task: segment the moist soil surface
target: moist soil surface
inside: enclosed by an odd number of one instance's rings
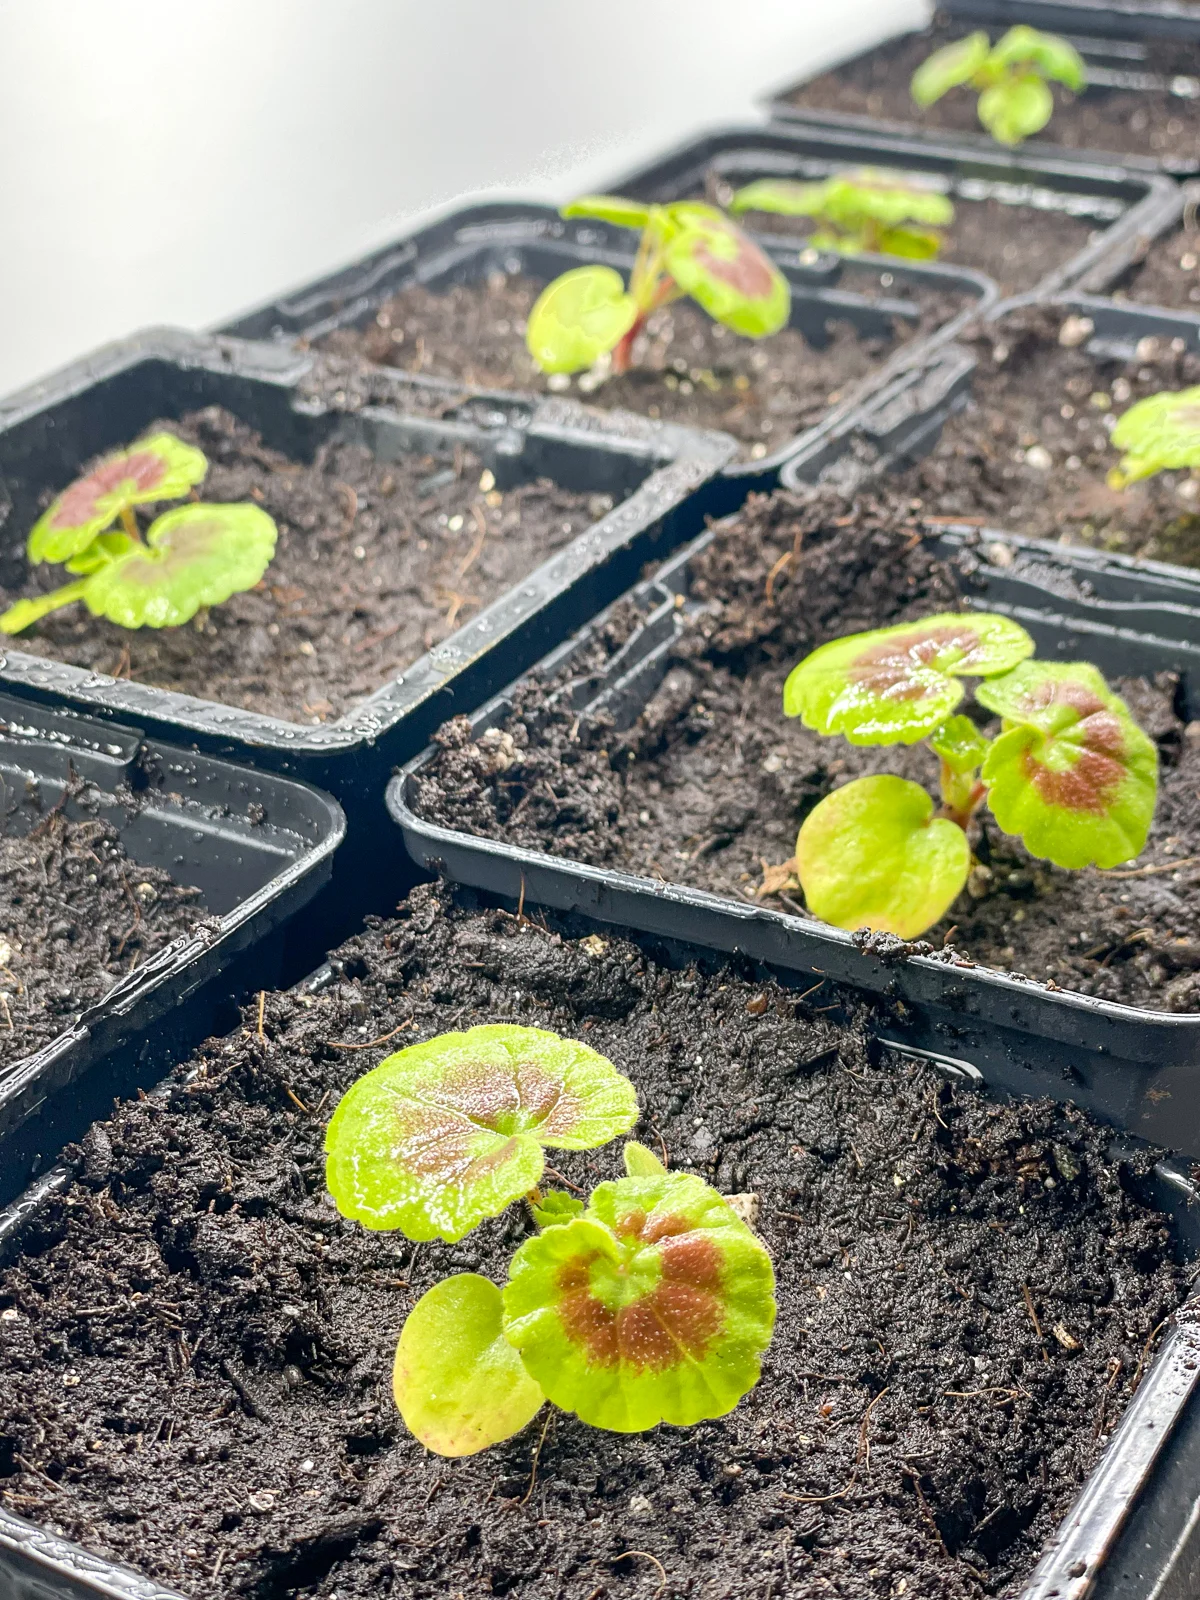
[[[681,301],[654,313],[634,347],[634,369],[598,383],[592,374],[545,376],[532,361],[524,340],[527,317],[544,284],[527,276],[496,273],[483,283],[454,286],[436,293],[420,285],[409,286],[384,304],[365,328],[339,330],[322,341],[325,351],[490,388],[569,392],[605,409],[622,408],[655,418],[728,432],[742,443],[742,456],[752,459],[771,453],[817,421],[876,371],[898,341],[929,333],[949,319],[963,302],[960,295],[892,287],[886,293],[916,305],[918,320],[896,319],[896,339],[860,336],[848,322],[828,323],[828,345],[818,350],[794,327],[762,340],[745,339],[713,321],[691,301]],[[861,294],[870,275],[850,273],[842,286]]]
[[[1192,229],[1182,228],[1150,245],[1145,261],[1128,274],[1126,283],[1116,290],[1114,297],[1166,308],[1200,313],[1200,236]]]
[[[605,713],[589,717],[554,701],[554,684],[527,682],[503,726],[473,743],[465,717],[446,724],[437,736],[442,749],[418,787],[417,810],[447,827],[749,901],[756,900],[766,869],[791,859],[798,827],[817,801],[852,777],[891,772],[937,790],[937,761],[924,745],[858,749],[837,738],[822,738],[781,714],[782,681],[800,658],[830,638],[963,606],[978,560],[970,551],[949,564],[930,553],[910,500],[865,497],[850,506],[824,491],[807,497],[755,497],[692,563],[691,597],[702,606],[682,627],[666,677],[632,729],[618,733]],[[1200,726],[1184,726],[1174,709],[1175,679],[1117,683],[1139,722],[1158,743],[1162,763],[1157,815],[1137,873],[1070,872],[1032,858],[983,811],[970,835],[978,862],[968,887],[922,945],[1106,999],[1163,1010],[1200,1011],[1200,737]],[[800,890],[784,885],[758,903],[805,915]]]
[[[1048,125],[1035,136],[1037,142],[1049,142],[1070,150],[1094,150],[1147,157],[1193,171],[1200,160],[1200,100],[1169,92],[1169,81],[1178,76],[1195,81],[1196,45],[1146,40],[1147,60],[1128,64],[1133,71],[1161,76],[1165,81],[1161,89],[1141,90],[1098,85],[1078,98],[1054,84],[1055,111]],[[787,93],[787,101],[806,110],[830,110],[957,133],[987,135],[976,114],[977,95],[968,88],[952,90],[932,106],[921,110],[912,101],[909,87],[912,74],[931,52],[972,32],[969,22],[954,19],[898,37]]]
[[[475,455],[461,448],[453,458],[413,453],[384,464],[360,445],[336,441],[320,446],[311,464],[292,459],[264,445],[254,430],[223,409],[211,408],[159,424],[204,450],[211,465],[198,494],[215,502],[256,501],[276,520],[279,535],[275,557],[260,584],[178,628],[126,630],[75,605],[53,615],[19,638],[20,648],[86,668],[293,721],[318,724],[338,717],[388,681],[582,532],[613,505],[609,496],[571,493],[543,478],[499,492]],[[0,591],[4,603],[58,586],[62,568],[41,566],[20,590]]]
[[[71,792],[71,814],[52,808],[26,832],[15,831],[11,794],[6,795],[0,847],[0,1069],[46,1045],[74,1023],[80,1013],[103,999],[112,985],[206,916],[197,889],[180,886],[163,869],[139,864],[126,854],[117,828],[103,816],[86,814],[97,809],[95,791],[83,784]]]
[[[1108,1134],[1078,1112],[1044,1100],[1002,1107],[867,1044],[861,1015],[742,977],[731,967],[669,969],[615,937],[570,938],[502,912],[457,909],[427,888],[342,949],[326,992],[267,996],[260,1038],[254,1005],[241,1032],[207,1044],[159,1096],[120,1107],[73,1152],[74,1180],[34,1223],[23,1255],[0,1276],[0,1504],[202,1600],[219,1597],[507,1595],[560,1600],[629,1596],[916,1596],[952,1600],[1014,1590],[1075,1495],[1151,1360],[1155,1333],[1186,1290],[1162,1217],[1135,1199],[1136,1171],[1107,1157]],[[729,1416],[691,1428],[613,1435],[549,1411],[510,1441],[467,1460],[439,1460],[406,1435],[389,1393],[395,1337],[417,1297],[452,1271],[477,1270],[503,1283],[511,1253],[533,1227],[521,1204],[453,1246],[419,1245],[340,1220],[324,1192],[322,1137],[333,1106],[352,1081],[398,1045],[501,1019],[581,1037],[633,1078],[644,1110],[638,1136],[726,1191],[759,1195],[759,1230],[775,1261],[779,1315],[760,1383]],[[585,1189],[620,1172],[619,1145],[583,1154],[548,1153],[556,1174]]]
[[[897,480],[904,492],[921,501],[926,514],[1000,528],[1022,535],[1188,565],[1200,565],[1200,483],[1187,472],[1165,472],[1117,491],[1105,479],[1120,457],[1108,438],[1120,415],[1137,399],[1200,383],[1200,356],[1178,349],[1169,339],[1146,337],[1129,360],[1089,353],[1085,328],[1058,309],[1025,308],[967,338],[979,361],[968,406],[949,420],[934,451]]]

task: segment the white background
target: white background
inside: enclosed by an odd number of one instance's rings
[[[754,117],[756,97],[926,16],[923,0],[395,0],[0,0],[0,187],[5,237],[0,255],[0,392],[6,392],[109,339],[152,323],[206,326],[387,242],[406,224],[461,197],[502,190],[532,198],[565,199],[700,129]]]

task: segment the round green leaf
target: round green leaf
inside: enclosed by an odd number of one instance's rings
[[[918,106],[925,107],[934,103],[952,88],[970,82],[985,63],[989,54],[989,40],[986,32],[979,31],[934,52],[918,67],[911,80],[910,91],[913,99]]]
[[[680,288],[694,299],[715,320],[750,338],[770,336],[786,325],[790,311],[790,290],[787,280],[764,253],[734,222],[715,208],[696,202],[679,202],[665,208],[673,230],[663,248],[664,267]]]
[[[1053,96],[1044,79],[1036,71],[1016,77],[1006,76],[980,94],[977,109],[979,120],[997,141],[1012,147],[1042,129],[1049,121],[1053,112]]]
[[[612,267],[593,265],[570,270],[548,285],[535,302],[527,322],[526,347],[541,370],[547,373],[569,373],[590,368],[601,355],[612,350],[638,319],[637,303],[626,291],[620,275]]]
[[[934,817],[934,801],[920,785],[889,775],[856,779],[823,799],[806,818],[797,837],[796,867],[809,910],[821,920],[848,931],[864,928],[892,933],[904,939],[916,939],[945,914],[965,884],[970,867],[971,852],[963,829],[949,819]]]
[[[644,1431],[663,1421],[683,1426],[727,1413],[759,1379],[761,1355],[769,1343],[775,1319],[773,1270],[764,1247],[715,1190],[691,1174],[665,1173],[600,1184],[584,1216],[526,1241],[515,1254],[504,1294],[505,1334],[548,1399],[592,1425],[619,1432]]]
[[[538,1185],[544,1166],[543,1147],[590,1150],[629,1130],[639,1115],[634,1087],[607,1059],[580,1043],[545,1030],[503,1024],[447,1033],[394,1054],[352,1085],[336,1109],[326,1134],[327,1185],[340,1211],[372,1229],[399,1229],[414,1241],[440,1237],[452,1243]]]
[[[993,48],[989,57],[989,65],[998,68],[1029,66],[1037,69],[1043,76],[1060,82],[1075,92],[1081,91],[1086,85],[1086,66],[1080,53],[1063,38],[1041,32],[1026,25],[1018,25],[1009,29]]]
[[[822,214],[832,179],[805,183],[783,179],[759,179],[735,191],[729,207],[730,211],[739,214],[749,210],[791,216],[817,216]]]
[[[27,551],[31,562],[63,562],[79,554],[125,510],[142,503],[182,497],[205,476],[208,461],[200,451],[164,430],[105,458],[93,470],[60,494],[31,530]]]
[[[1200,386],[1180,391],[1159,393],[1137,402],[1122,415],[1111,435],[1113,445],[1124,453],[1118,467],[1108,474],[1110,485],[1118,488],[1166,469],[1200,469]]]
[[[985,613],[945,614],[839,639],[818,648],[794,668],[784,685],[784,714],[801,718],[805,726],[823,734],[841,734],[857,745],[912,744],[927,736],[956,709],[964,694],[960,676],[988,676],[1006,671],[1034,652],[1034,642],[1022,627],[1004,616]]]
[[[1067,868],[1114,867],[1137,856],[1145,844],[1156,804],[1158,759],[1155,743],[1137,726],[1123,701],[1110,691],[1102,675],[1090,664],[1026,662],[1009,674],[977,689],[979,703],[1004,717],[1004,730],[991,747],[982,769],[990,808],[1004,832],[1020,837],[1030,853]]]
[[[883,230],[877,242],[877,252],[911,260],[931,260],[936,258],[941,250],[943,241],[940,235],[929,230],[907,227],[896,227]]]
[[[175,508],[157,519],[147,532],[145,546],[130,542],[126,551],[98,568],[88,579],[82,595],[90,611],[127,628],[180,626],[202,607],[215,605],[258,583],[266,570],[275,550],[276,528],[271,518],[255,504],[195,504]]]
[[[641,229],[649,222],[654,206],[617,196],[603,195],[588,195],[573,201],[561,208],[560,214],[565,218],[592,218],[628,228]]]
[[[466,1457],[512,1436],[528,1424],[544,1404],[544,1395],[503,1333],[501,1291],[486,1278],[466,1272],[441,1281],[423,1295],[406,1319],[398,1344],[393,1371],[394,1400],[410,1432],[429,1449],[444,1457]]]

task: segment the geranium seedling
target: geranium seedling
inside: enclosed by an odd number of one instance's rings
[[[943,193],[895,181],[882,172],[867,170],[828,177],[824,181],[803,183],[785,179],[760,179],[736,191],[729,209],[739,214],[751,211],[787,216],[811,217],[820,225],[810,238],[811,245],[845,254],[878,253],[920,260],[936,258],[942,246],[942,236],[937,230],[954,222],[953,203]]]
[[[925,739],[940,761],[941,806],[918,784],[888,774],[855,779],[820,800],[799,829],[793,866],[812,914],[845,930],[868,928],[914,939],[944,916],[966,883],[972,860],[967,830],[985,799],[1001,829],[1021,839],[1030,853],[1066,868],[1114,867],[1141,853],[1152,821],[1157,793],[1158,750],[1092,664],[1037,663],[1032,639],[1012,619],[980,613],[947,614],[833,641],[813,652],[792,671],[784,687],[784,711],[823,735],[841,734],[856,745],[912,744]],[[961,676],[983,677],[974,694],[979,706],[1002,717],[1001,732],[991,741],[958,708],[966,693]]]
[[[1110,486],[1118,489],[1167,469],[1200,470],[1200,386],[1181,391],[1159,393],[1137,402],[1122,415],[1111,435],[1114,446],[1123,452],[1121,462],[1107,474]]]
[[[934,52],[918,67],[911,81],[911,94],[918,107],[928,107],[954,88],[965,86],[978,91],[977,114],[981,123],[999,143],[1013,146],[1041,130],[1051,118],[1055,104],[1049,82],[1058,82],[1077,94],[1086,86],[1086,67],[1078,51],[1064,39],[1020,24],[1009,29],[993,48],[986,32],[979,31]]]
[[[352,1085],[335,1110],[326,1134],[327,1185],[341,1213],[377,1230],[398,1229],[412,1239],[456,1241],[521,1197],[535,1194],[544,1166],[544,1147],[578,1150],[594,1148],[631,1129],[639,1114],[634,1087],[609,1061],[583,1044],[548,1031],[504,1024],[445,1034],[392,1055]]]
[[[0,616],[0,632],[19,634],[41,618],[76,601],[125,628],[180,626],[204,607],[213,606],[258,583],[274,555],[277,532],[273,520],[255,504],[186,504],[165,512],[141,535],[135,506],[183,496],[204,478],[208,464],[202,452],[164,431],[109,456],[57,498],[30,532],[27,550],[30,562],[61,562],[77,580],[41,596],[18,601]]]
[[[777,332],[788,320],[791,293],[786,279],[763,252],[722,211],[701,202],[685,201],[662,205],[645,205],[619,197],[590,195],[563,208],[564,218],[587,217],[642,231],[628,286],[611,266],[590,265],[572,269],[546,286],[527,319],[527,349],[542,372],[571,373],[591,367],[602,357],[611,355],[611,371],[618,374],[629,369],[634,341],[652,312],[679,298],[690,295],[715,320],[748,337],[761,338]]]

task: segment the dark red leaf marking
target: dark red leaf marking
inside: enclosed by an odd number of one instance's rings
[[[771,294],[774,284],[774,277],[767,259],[747,238],[731,234],[738,246],[738,254],[730,259],[718,257],[709,248],[707,242],[697,242],[693,249],[693,258],[711,276],[733,288],[748,299],[765,299]]]
[[[925,696],[927,690],[913,678],[914,669],[931,663],[944,648],[958,647],[964,655],[979,647],[979,635],[974,629],[945,626],[933,629],[920,629],[879,642],[867,648],[848,668],[848,677],[853,681],[865,685],[872,694],[892,700],[916,700]]]
[[[519,1063],[514,1077],[483,1063],[460,1063],[427,1088],[420,1103],[398,1102],[395,1113],[397,1138],[403,1160],[418,1176],[435,1176],[445,1182],[469,1170],[476,1176],[500,1167],[513,1156],[521,1131],[553,1132],[556,1127],[570,1128],[579,1112],[576,1099],[564,1093],[561,1084],[532,1061]],[[504,1136],[506,1141],[492,1152],[471,1154],[471,1144],[481,1129]],[[530,1130],[530,1119],[538,1126]]]
[[[1087,685],[1073,680],[1043,680],[1024,697],[1030,712],[1057,704],[1069,706],[1080,719],[1072,731],[1072,744],[1079,746],[1078,758],[1065,771],[1052,770],[1039,762],[1030,748],[1022,753],[1022,772],[1047,804],[1077,811],[1104,815],[1126,774],[1123,758],[1126,752],[1126,738],[1119,719]]]
[[[634,1212],[621,1219],[616,1230],[623,1237],[659,1245],[662,1275],[654,1289],[637,1301],[615,1310],[590,1293],[590,1272],[598,1251],[573,1257],[558,1270],[557,1285],[564,1295],[557,1308],[568,1338],[585,1349],[590,1362],[604,1367],[622,1363],[636,1372],[662,1372],[678,1365],[682,1354],[700,1361],[725,1324],[720,1298],[722,1254],[711,1240],[696,1233],[687,1217],[669,1214],[646,1223],[645,1213]]]
[[[155,452],[141,450],[101,464],[94,472],[72,484],[63,494],[50,524],[51,528],[57,530],[80,526],[98,514],[97,504],[101,496],[112,494],[129,480],[138,494],[150,492],[163,480],[167,470],[166,462]]]

